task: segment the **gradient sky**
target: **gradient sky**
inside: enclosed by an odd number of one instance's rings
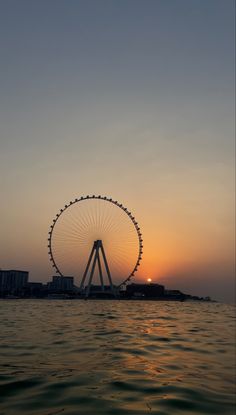
[[[54,214],[71,199],[86,194],[104,194],[118,200],[129,208],[140,223],[144,241],[144,254],[142,264],[136,278],[137,282],[150,277],[155,281],[196,295],[208,295],[223,301],[233,301],[234,284],[234,0],[228,0],[11,0],[0,0],[0,206],[1,219],[0,236],[0,267],[4,269],[19,268],[29,270],[31,280],[49,281],[52,271],[47,254],[47,232]]]

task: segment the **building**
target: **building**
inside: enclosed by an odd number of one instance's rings
[[[74,289],[74,279],[73,277],[61,276],[53,276],[53,281],[48,283],[48,287],[49,291],[60,292],[64,292],[73,291]]]
[[[44,296],[45,294],[45,287],[42,283],[36,282],[28,282],[26,286],[23,291],[24,291],[24,296],[27,297],[39,298]]]
[[[178,290],[165,290],[165,297],[169,299],[177,300],[181,300],[185,299],[186,295],[180,291]]]
[[[105,292],[111,291],[111,286],[109,285],[104,285],[104,290],[103,290],[101,285],[95,285],[91,284],[90,288],[90,292],[99,293],[103,291],[107,291]],[[86,291],[87,287],[87,285],[85,288]]]
[[[19,295],[21,294],[23,289],[27,286],[28,280],[28,275],[29,275],[28,271],[14,270],[0,270],[0,295]]]
[[[128,297],[144,297],[149,298],[164,297],[165,287],[162,285],[152,283],[146,284],[139,284],[133,283],[126,286],[126,293]]]

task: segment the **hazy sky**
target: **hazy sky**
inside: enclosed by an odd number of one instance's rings
[[[86,194],[104,194],[113,197],[128,206],[140,223],[144,241],[144,253],[142,265],[137,275],[137,281],[151,277],[154,281],[198,295],[208,295],[224,301],[232,301],[234,286],[234,0],[0,0],[0,192],[1,196],[0,265],[3,269],[19,268],[29,270],[31,280],[47,281],[53,273],[47,255],[47,232],[54,214],[71,199]]]

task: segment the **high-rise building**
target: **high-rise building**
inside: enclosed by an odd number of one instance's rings
[[[19,294],[24,287],[26,287],[28,280],[28,271],[14,270],[0,270],[0,292],[2,295],[13,294]]]

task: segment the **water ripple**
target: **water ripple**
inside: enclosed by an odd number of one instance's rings
[[[231,415],[235,414],[235,342],[234,336],[235,318],[234,307],[220,304],[151,302],[81,301],[12,300],[0,302],[0,317],[1,321],[0,340],[0,415],[110,415],[135,415],[154,414],[158,415],[187,414],[218,414]]]

